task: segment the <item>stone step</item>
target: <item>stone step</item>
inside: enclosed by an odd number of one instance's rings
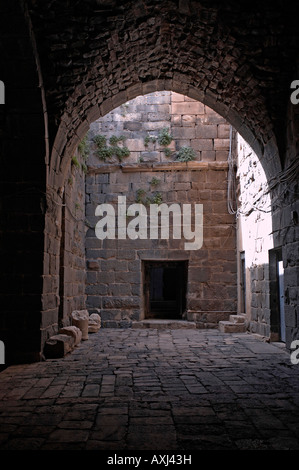
[[[242,314],[234,314],[229,316],[229,321],[233,323],[244,323],[245,321],[245,316]]]
[[[225,321],[229,320],[230,315],[232,315],[232,312],[224,311],[211,311],[209,312],[188,312],[187,315],[187,320],[189,321],[193,321],[199,324],[201,323],[204,324],[209,325],[211,328],[213,324],[215,327],[219,327],[218,326],[219,321]]]
[[[132,322],[132,328],[137,329],[143,329],[147,328],[158,329],[195,329],[196,327],[196,323],[191,321],[177,320],[150,319],[148,320],[147,320]]]
[[[219,324],[219,331],[223,333],[241,333],[246,332],[247,329],[245,321],[243,323],[239,322],[229,321],[220,321]]]
[[[218,329],[220,321],[228,321],[230,316],[232,315],[232,312],[224,311],[212,311],[208,312],[187,312],[187,320],[192,321],[196,323],[197,328],[202,329]]]

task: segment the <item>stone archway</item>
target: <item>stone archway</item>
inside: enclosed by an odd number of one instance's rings
[[[59,165],[51,172],[48,180],[52,182],[51,186],[57,188],[57,185],[64,192],[64,183],[67,173],[69,160],[79,142],[86,133],[92,119],[109,112],[118,104],[121,105],[126,102],[122,101],[128,97],[134,97],[140,88],[139,86],[128,90],[127,93],[122,93],[113,99],[105,101],[100,107],[96,106],[90,112],[88,120],[80,124],[74,137],[67,145],[66,154],[59,160],[56,149],[60,146],[58,143],[54,144],[53,151],[53,156],[52,163]],[[229,109],[218,103],[214,104],[214,109],[221,109],[223,115],[230,118],[232,122],[236,123],[239,129],[247,138],[256,151],[261,163],[266,171],[267,175],[274,175],[280,166],[277,147],[272,139],[263,149],[253,135],[243,123],[240,126],[240,119],[236,114],[229,111]],[[147,91],[151,91],[164,90],[165,82],[169,86],[170,81],[164,81],[156,80],[142,85],[143,95]],[[202,94],[195,91],[192,86],[187,96],[193,99],[194,96],[202,96]],[[59,191],[54,195],[57,199],[56,211],[61,203]],[[206,101],[209,103],[213,102],[210,95]],[[58,131],[57,143],[60,137]],[[65,122],[62,127],[65,131]],[[273,163],[276,160],[276,169]],[[63,138],[65,141],[65,132]],[[54,180],[51,179],[53,174]]]
[[[65,179],[74,151],[93,120],[131,98],[158,90],[170,90],[184,94],[205,103],[227,119],[253,147],[263,164],[275,198],[273,217],[275,248],[281,247],[285,268],[287,344],[298,335],[297,228],[296,224],[297,202],[297,109],[289,103],[290,83],[298,77],[298,33],[295,3],[289,6],[264,4],[230,2],[183,2],[176,0],[164,0],[157,5],[155,0],[135,1],[127,0],[119,5],[114,0],[100,1],[84,0],[84,9],[76,2],[53,0],[50,6],[41,2],[13,0],[8,6],[1,6],[4,33],[1,42],[2,51],[9,51],[13,43],[24,73],[16,74],[15,55],[2,67],[8,75],[0,78],[5,82],[8,101],[10,90],[18,91],[21,107],[7,106],[4,129],[6,141],[3,156],[9,175],[15,175],[15,158],[18,154],[17,171],[21,180],[13,179],[17,186],[33,183],[31,168],[21,157],[25,141],[34,165],[36,192],[24,194],[22,202],[34,207],[28,215],[31,225],[23,224],[17,236],[31,239],[33,225],[38,241],[33,248],[28,245],[27,255],[5,259],[6,273],[18,273],[23,281],[25,259],[36,259],[34,275],[34,292],[29,292],[33,284],[16,294],[19,307],[11,309],[20,319],[20,337],[29,330],[35,332],[28,344],[21,347],[33,357],[40,357],[40,345],[57,317],[59,273],[59,257],[61,230],[61,212]],[[6,234],[18,225],[20,217],[17,211],[10,211]],[[1,330],[15,337],[12,326],[5,321]],[[15,253],[12,236],[4,238]],[[21,129],[12,126],[18,119],[25,124]],[[31,119],[23,119],[27,112]],[[30,312],[23,312],[27,304]],[[43,99],[38,88],[42,87]],[[7,292],[2,293],[7,301]]]
[[[203,104],[186,96],[174,92],[158,91],[138,97],[117,108],[92,124],[89,129],[88,138],[90,149],[86,178],[86,220],[88,227],[86,234],[86,295],[86,306],[89,311],[100,310],[104,326],[130,326],[136,321],[143,320],[149,314],[151,277],[149,265],[160,263],[165,276],[169,275],[167,263],[172,266],[178,261],[187,264],[185,285],[178,285],[178,290],[186,291],[180,303],[184,308],[179,317],[196,323],[200,328],[217,327],[220,320],[228,320],[230,314],[236,313],[237,280],[236,275],[236,237],[234,216],[227,211],[227,182],[230,127],[225,119]],[[134,220],[129,209],[140,202],[146,214],[146,229],[139,234],[139,228],[133,229],[134,241],[128,231]],[[192,225],[191,236],[181,223],[188,205],[194,225],[195,206],[202,208],[204,222],[201,232]],[[101,207],[111,210],[115,216],[115,226],[110,236],[104,233],[106,221]],[[111,142],[122,139],[128,151],[119,163],[116,151]],[[155,203],[160,209],[163,222],[152,214],[152,207]],[[121,220],[120,205],[125,200],[126,221]],[[187,164],[179,154],[183,149],[191,159]],[[125,237],[116,229],[122,223],[127,227]],[[151,229],[154,222],[161,226],[156,231]],[[162,294],[162,303],[166,309],[166,302]],[[177,312],[171,311],[167,314],[178,316]]]
[[[260,163],[261,161],[262,165],[265,165],[265,160],[262,160],[264,159],[260,157],[261,153],[261,151],[259,147],[258,149],[258,155],[260,159]],[[161,82],[157,81],[156,80],[155,85],[159,88],[161,88],[162,87],[158,84]],[[85,132],[86,128],[86,124],[80,128],[82,129],[81,130],[85,129],[84,130]],[[106,301],[108,302],[107,305],[108,305],[110,305],[110,307],[107,307],[111,309],[111,304],[112,305],[110,301],[110,304],[109,303],[109,300]],[[134,307],[134,306],[130,305],[129,308],[130,309]],[[269,171],[270,171],[268,167],[268,173],[269,175]],[[121,101],[120,100],[121,104],[123,104],[125,103],[121,103],[123,102]],[[143,89],[147,89],[146,87]],[[116,100],[113,102],[117,102]],[[216,321],[219,321],[219,317],[218,320]],[[266,282],[268,282],[267,279]],[[153,85],[152,83],[151,86]],[[110,104],[111,106],[111,101]],[[108,107],[107,110],[109,109]],[[136,305],[135,307],[137,308]],[[244,129],[243,130],[244,132]],[[93,274],[94,276],[94,273]],[[266,289],[267,291],[267,288]],[[103,292],[102,293],[103,295]]]

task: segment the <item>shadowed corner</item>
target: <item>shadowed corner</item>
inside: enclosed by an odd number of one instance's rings
[[[4,342],[0,340],[0,370],[0,372],[2,368],[1,366],[4,365],[5,365],[5,347]]]
[[[5,87],[4,82],[0,80],[0,104],[5,104]]]

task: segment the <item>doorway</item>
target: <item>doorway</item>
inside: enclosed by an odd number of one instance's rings
[[[244,251],[240,253],[240,313],[246,313],[246,270],[245,257],[245,253]]]
[[[277,261],[277,265],[278,287],[279,304],[280,330],[280,338],[282,342],[286,341],[285,324],[285,320],[284,299],[284,270],[282,258]]]
[[[271,319],[271,335],[273,340],[278,340],[284,342],[286,341],[285,311],[284,304],[284,270],[282,256],[282,250],[278,248],[279,249],[273,249],[269,251],[270,282],[270,297]]]
[[[186,308],[187,275],[188,269],[188,261],[144,261],[144,283],[145,315],[145,319],[181,319]]]

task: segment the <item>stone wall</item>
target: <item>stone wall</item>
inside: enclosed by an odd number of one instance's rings
[[[183,146],[191,146],[195,151],[197,161],[226,161],[229,147],[229,126],[225,119],[210,108],[195,100],[174,92],[160,91],[138,97],[118,107],[91,125],[89,133],[90,140],[95,134],[104,134],[108,139],[113,135],[119,136],[123,134],[126,138],[126,145],[130,151],[130,155],[126,162],[135,163],[140,162],[155,162],[170,161],[166,157],[164,146],[150,140],[146,145],[146,137],[158,137],[161,130],[165,128],[171,129],[173,140],[168,147],[172,151],[172,155]],[[92,152],[89,162],[89,166],[98,165],[100,161]]]
[[[208,6],[189,2],[165,2],[162,9],[150,0],[145,3],[128,2],[125,8],[110,8],[113,0],[105,2],[103,15],[99,13],[96,2],[87,2],[84,12],[73,2],[54,0],[50,9],[47,2],[21,2],[12,0],[1,4],[1,80],[5,83],[6,103],[0,109],[1,123],[1,316],[0,336],[7,348],[8,356],[24,360],[40,357],[45,331],[58,322],[59,296],[59,272],[62,192],[74,149],[94,120],[136,96],[159,90],[173,90],[204,102],[227,118],[255,149],[269,178],[273,178],[273,197],[280,196],[273,206],[274,247],[281,247],[285,266],[287,345],[298,336],[298,232],[298,192],[295,162],[298,156],[298,105],[288,109],[291,80],[298,79],[298,29],[295,3],[288,5],[259,4],[258,15],[255,3],[215,2]],[[291,183],[290,174],[296,175]]]
[[[238,165],[237,179],[239,184],[238,191],[238,215],[237,219],[238,227],[238,261],[240,270],[240,253],[244,253],[245,258],[246,280],[245,291],[246,299],[245,312],[238,313],[246,313],[248,325],[250,331],[269,338],[271,329],[270,306],[270,283],[269,260],[269,250],[273,249],[272,221],[270,189],[262,166],[257,156],[240,135],[235,135],[234,155]],[[238,280],[241,281],[241,272]]]
[[[43,311],[41,328],[42,344],[51,336],[57,333],[59,327],[68,326],[71,322],[70,316],[73,310],[85,308],[85,203],[85,164],[84,159],[78,150],[74,154],[65,179],[65,184],[56,191],[52,187],[48,186],[45,239],[43,287]]]
[[[88,161],[88,174],[86,178],[86,216],[89,226],[86,239],[87,279],[87,309],[100,309],[104,326],[130,326],[132,321],[144,319],[144,309],[142,264],[144,260],[189,260],[186,318],[197,321],[200,327],[216,327],[219,320],[228,318],[229,313],[235,313],[237,299],[236,276],[236,245],[234,217],[227,212],[227,160],[229,145],[229,127],[225,120],[203,104],[176,93],[165,92],[149,94],[126,103],[92,125],[89,134],[91,154]],[[195,203],[203,203],[203,247],[198,250],[184,250],[184,239],[178,240],[172,238],[153,240],[149,239],[125,240],[97,239],[95,233],[95,226],[99,219],[95,214],[96,207],[106,202],[116,207],[118,196],[126,196],[127,206],[139,200],[147,207],[147,203],[158,195],[163,203],[191,204],[193,212]],[[103,162],[96,155],[96,150],[91,139],[100,134],[107,137],[125,135],[125,143],[131,154],[120,163],[115,156]],[[145,142],[147,137],[159,137],[159,132],[167,126],[173,139],[169,145],[170,155],[165,152],[165,147],[156,141]],[[195,160],[186,164],[176,160],[177,151],[185,145],[195,150]]]
[[[62,239],[60,263],[60,321],[64,327],[69,324],[72,311],[77,310],[85,309],[85,205],[85,163],[79,151],[73,158],[66,182],[65,189],[65,206],[62,216],[63,232]]]
[[[150,0],[141,3],[131,0],[122,5],[116,5],[115,0],[105,0],[99,13],[98,2],[86,2],[84,9],[77,8],[77,4],[64,0],[52,0],[50,9],[48,4],[32,0],[28,2],[38,44],[45,85],[48,93],[48,102],[51,110],[50,121],[53,130],[50,135],[54,138],[56,129],[55,124],[62,121],[61,138],[66,137],[64,144],[68,143],[78,131],[78,127],[89,117],[89,112],[103,114],[103,110],[112,102],[111,110],[129,99],[126,95],[128,89],[135,88],[142,92],[142,85],[158,79],[165,81],[165,87],[187,95],[186,90],[190,84],[191,92],[200,92],[199,100],[208,99],[207,104],[220,112],[225,110],[234,126],[246,131],[251,130],[262,147],[274,137],[273,130],[281,135],[285,120],[285,109],[286,95],[294,69],[294,59],[298,42],[297,5],[291,1],[287,10],[283,4],[258,3],[258,13],[256,3],[219,2],[211,0],[205,3],[166,0],[158,9],[156,1]],[[293,38],[291,49],[288,42],[289,37]]]
[[[287,145],[284,166],[284,170],[271,181],[273,196],[273,230],[274,246],[281,248],[284,267],[284,279],[285,289],[284,293],[286,332],[286,344],[290,345],[292,341],[298,339],[299,335],[299,241],[299,204],[298,197],[299,189],[298,185],[299,177],[299,166],[298,162],[299,150],[299,105],[291,105],[291,102],[288,107],[287,122]],[[297,61],[297,70],[299,73],[299,61]]]

